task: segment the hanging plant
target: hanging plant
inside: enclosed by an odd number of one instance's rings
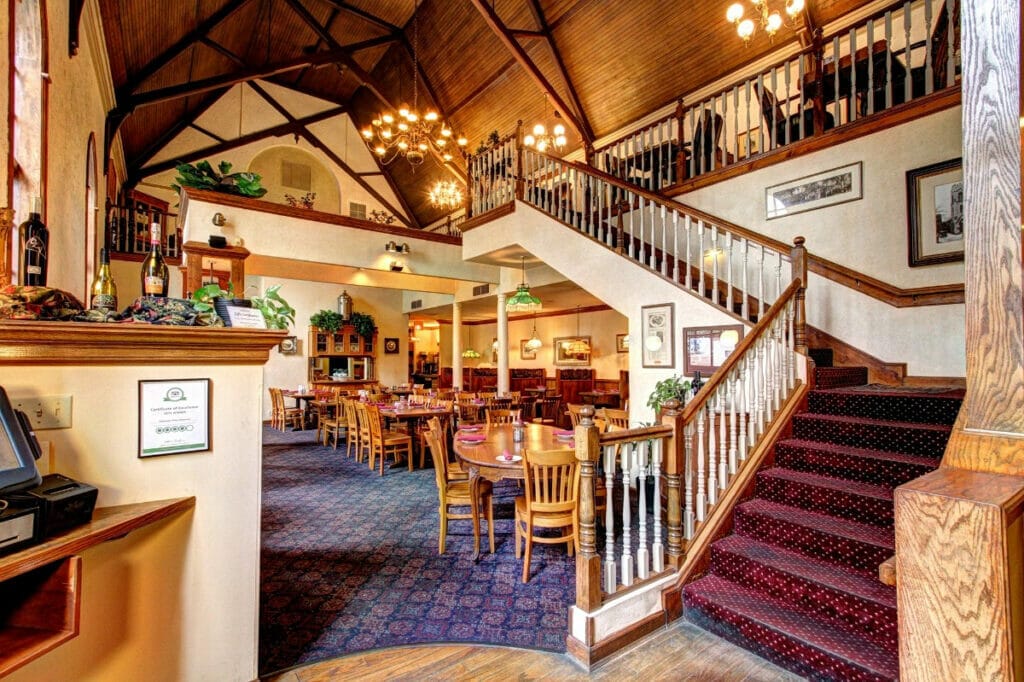
[[[368,340],[372,338],[376,330],[374,318],[368,314],[354,312],[351,316],[349,322],[360,336]]]

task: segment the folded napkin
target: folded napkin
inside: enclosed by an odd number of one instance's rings
[[[458,433],[458,439],[463,441],[472,442],[480,442],[486,440],[486,435],[482,434],[464,433]]]
[[[555,436],[563,436],[561,437],[569,436],[573,436],[575,431],[569,430],[555,430],[554,433]]]

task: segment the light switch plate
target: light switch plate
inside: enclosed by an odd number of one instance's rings
[[[15,409],[23,411],[28,417],[34,429],[41,430],[49,429],[68,428],[72,427],[72,395],[58,395],[27,398],[12,398],[11,401]]]

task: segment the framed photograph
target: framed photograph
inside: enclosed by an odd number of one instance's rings
[[[384,339],[384,354],[399,354],[399,338],[394,338],[389,337]]]
[[[535,349],[531,349],[527,347],[528,339],[522,339],[520,342],[520,356],[521,360],[533,360],[537,358],[537,352]]]
[[[963,183],[962,158],[958,158],[907,171],[906,176],[908,216],[909,267],[913,267],[959,261],[964,260],[964,240]]]
[[[862,161],[848,165],[766,188],[766,219],[773,219],[861,199],[863,195],[862,180]]]
[[[279,352],[283,354],[295,354],[297,351],[297,336],[288,336],[281,340],[278,346]]]
[[[574,336],[572,337],[558,337],[553,339],[553,364],[560,366],[589,366],[591,359],[591,336]]]
[[[626,332],[622,334],[616,334],[616,352],[621,353],[627,353],[629,350],[629,336]]]
[[[698,371],[705,375],[710,375],[719,368],[736,347],[744,335],[744,325],[728,325],[688,328],[683,328],[684,340],[684,373],[690,375]]]
[[[655,305],[643,306],[641,316],[642,340],[642,366],[646,368],[674,368],[674,303],[667,303]]]
[[[760,144],[761,137],[759,128],[754,128],[748,131],[738,133],[737,138],[737,157],[742,158],[747,158],[748,154],[745,146],[749,143],[749,156],[761,153]]]
[[[139,458],[211,450],[210,428],[211,406],[210,397],[211,379],[183,379],[179,380],[139,380],[139,445],[138,454]]]

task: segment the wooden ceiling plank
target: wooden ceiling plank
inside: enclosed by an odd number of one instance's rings
[[[402,28],[384,20],[371,13],[354,6],[349,3],[338,0],[319,0],[332,7],[355,15],[378,26],[384,28],[393,33],[400,32]]]
[[[207,35],[219,24],[251,0],[229,0],[226,4],[157,57],[145,65],[120,88],[118,94],[119,104],[123,97],[135,94],[139,87],[154,74],[179,55]]]
[[[209,38],[209,36],[203,36],[199,42],[222,55],[232,61],[238,66],[245,66],[244,60],[239,56],[219,43]]]
[[[334,22],[338,17],[340,10],[336,9],[333,9],[328,17],[325,27],[330,31]],[[293,82],[298,85],[302,81],[309,71],[309,67],[304,68],[298,73]],[[314,51],[319,49],[323,43],[322,39],[318,38],[316,43],[314,46]]]
[[[230,89],[225,88],[220,91],[209,93],[203,102],[186,116],[180,119],[172,126],[163,132],[154,140],[136,157],[127,161],[129,175],[135,173],[151,159],[175,137],[203,114]]]
[[[172,169],[181,162],[218,155],[236,148],[270,137],[299,134],[300,128],[346,113],[347,107],[335,107],[325,111],[259,131],[255,131],[231,140],[181,154],[178,158],[158,162],[135,171],[133,176],[129,176],[132,185],[137,184],[143,178]]]
[[[503,42],[530,77],[550,99],[557,112],[572,125],[583,140],[585,145],[590,145],[595,138],[592,130],[580,119],[555,90],[504,25],[493,9],[482,0],[470,0],[488,25],[497,36]]]
[[[494,82],[504,77],[505,73],[517,63],[514,58],[511,58],[501,66],[496,77],[482,82],[462,99],[454,105],[450,111],[452,115],[474,100],[478,96],[492,86]]]
[[[257,83],[253,82],[249,85],[258,94],[273,108],[290,122],[300,126],[299,134],[306,138],[312,145],[320,149],[340,168],[396,215],[401,220],[400,213],[371,185],[367,182],[304,125],[300,124],[296,118],[279,102]],[[406,203],[403,195],[397,189],[386,172],[385,175],[394,192],[402,204],[409,219],[416,228],[420,227],[414,214]],[[408,225],[409,221],[403,221]]]
[[[570,99],[583,124],[590,133],[592,142],[593,136],[593,128],[586,114],[581,101],[570,77],[552,32],[548,24],[539,0],[528,0],[528,4],[540,29],[545,38],[552,53],[558,70],[562,78]]]

